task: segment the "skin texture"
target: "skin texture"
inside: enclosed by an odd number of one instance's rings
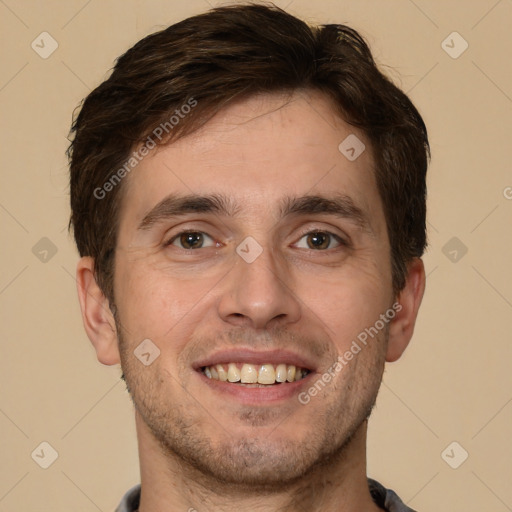
[[[121,364],[134,404],[140,456],[142,492],[140,511],[178,510],[339,511],[378,510],[369,494],[366,481],[366,422],[375,401],[386,361],[398,360],[410,340],[424,290],[425,276],[422,260],[411,261],[406,287],[396,298],[392,292],[390,250],[383,209],[374,178],[371,147],[362,134],[335,115],[331,102],[316,91],[301,91],[289,96],[275,94],[256,96],[225,108],[197,132],[153,152],[125,179],[114,279],[116,319],[94,279],[92,258],[81,258],[76,272],[84,325],[102,364]],[[285,348],[310,360],[314,366],[306,391],[347,351],[360,332],[374,324],[397,301],[402,308],[305,406],[295,396],[277,403],[246,404],[229,395],[212,389],[192,365],[219,350],[241,348],[257,351]],[[146,229],[137,229],[148,212],[169,194],[224,194],[238,205],[234,215],[198,212],[161,220]],[[367,220],[367,226],[327,213],[292,214],[281,218],[278,207],[284,196],[325,196],[348,195]],[[356,134],[366,145],[366,150],[352,163],[337,148],[349,134]],[[143,339],[150,339],[161,352],[151,365],[145,366],[132,353]],[[263,250],[251,264],[243,260],[235,249],[250,235]],[[185,229],[199,233],[198,248],[185,250],[176,236]],[[314,233],[324,233],[322,248],[311,244]]]

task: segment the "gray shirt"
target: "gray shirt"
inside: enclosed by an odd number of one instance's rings
[[[415,512],[402,502],[395,492],[387,489],[377,482],[371,479],[368,479],[369,487],[371,495],[375,503],[381,508],[388,512]],[[121,502],[115,512],[136,512],[139,506],[141,486],[138,484],[129,490],[124,496]]]

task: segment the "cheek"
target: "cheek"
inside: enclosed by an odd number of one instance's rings
[[[187,336],[187,327],[196,322],[197,312],[203,309],[208,300],[208,290],[212,289],[218,280],[202,273],[200,280],[197,275],[185,278],[149,264],[141,258],[140,261],[120,262],[116,276],[115,296],[120,318],[122,318],[125,329],[129,334],[130,339],[139,339],[150,338],[156,342],[170,338],[180,341]]]
[[[345,349],[365,328],[372,326],[389,307],[390,281],[388,276],[375,264],[368,263],[368,265],[348,265],[342,268],[339,272],[316,278],[309,286],[301,286],[298,293],[305,306],[304,312],[308,315],[312,312],[314,316],[325,329],[339,350]]]

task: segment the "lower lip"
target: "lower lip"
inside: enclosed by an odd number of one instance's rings
[[[200,371],[196,372],[203,382],[216,392],[225,395],[230,395],[242,403],[248,405],[258,405],[288,400],[299,393],[300,389],[308,386],[309,382],[313,375],[312,371],[299,381],[289,382],[265,386],[266,387],[249,387],[239,384],[226,382],[207,377]]]

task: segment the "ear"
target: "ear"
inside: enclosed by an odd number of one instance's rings
[[[419,258],[415,258],[408,264],[408,273],[405,287],[399,294],[396,302],[400,305],[395,308],[396,314],[390,324],[389,335],[386,357],[386,362],[393,362],[399,359],[405,350],[413,334],[418,311],[422,300],[425,288],[425,271],[423,261]]]
[[[82,257],[77,264],[76,277],[79,299],[83,322],[86,332],[96,351],[98,361],[106,365],[112,365],[120,363],[117,334],[114,317],[109,307],[109,302],[98,285],[94,273],[94,260],[90,257]]]

